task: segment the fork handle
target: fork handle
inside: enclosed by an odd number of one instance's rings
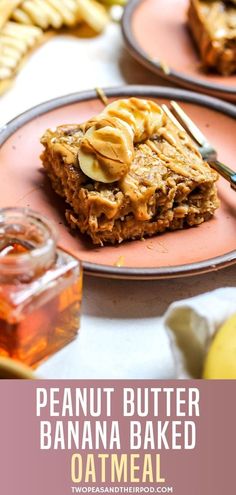
[[[208,161],[208,164],[214,169],[229,182],[232,188],[236,191],[236,172],[231,169],[227,166],[221,162],[217,160],[212,160],[214,161]]]

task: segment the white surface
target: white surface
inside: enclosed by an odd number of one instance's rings
[[[172,301],[189,297],[222,286],[235,286],[236,266],[208,275],[186,279],[165,281],[136,282],[107,280],[85,277],[81,329],[78,339],[72,344],[46,362],[39,370],[41,376],[59,378],[171,378],[175,376],[173,360],[167,335],[163,329],[160,317]],[[160,84],[160,80],[131,59],[124,49],[118,25],[111,24],[104,34],[93,39],[81,39],[70,36],[61,35],[54,38],[38,49],[20,72],[12,88],[0,98],[0,126],[21,112],[34,105],[54,97],[85,89],[97,87],[114,86],[126,83],[139,84]]]

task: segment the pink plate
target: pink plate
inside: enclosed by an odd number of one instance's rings
[[[187,18],[186,14],[189,2],[189,0],[130,0],[125,10],[122,22],[123,34],[128,49],[135,58],[157,74],[182,86],[226,99],[232,101],[236,101],[236,74],[226,77],[212,72],[207,73],[201,66],[199,55],[194,44],[187,26]]]
[[[96,275],[123,278],[150,278],[173,277],[205,272],[221,268],[235,262],[236,258],[236,194],[224,179],[219,180],[219,193],[221,200],[221,206],[213,219],[197,227],[181,231],[166,233],[141,241],[125,242],[118,246],[94,247],[92,243],[79,234],[75,236],[71,234],[65,223],[64,214],[65,205],[63,200],[57,197],[51,189],[50,185],[43,172],[39,156],[42,149],[40,138],[46,128],[61,124],[81,122],[102,110],[102,104],[94,90],[67,96],[44,103],[16,118],[0,131],[0,182],[1,186],[0,207],[15,206],[27,206],[46,215],[58,225],[61,246],[70,251],[83,261],[85,272]],[[154,99],[159,103],[172,99],[180,101],[183,107],[200,127],[219,152],[219,159],[235,168],[236,144],[236,110],[234,106],[216,99],[182,90],[167,88],[155,88],[148,86],[127,86],[105,90],[108,97],[113,98],[135,96]],[[122,266],[116,266],[119,260],[123,261]]]

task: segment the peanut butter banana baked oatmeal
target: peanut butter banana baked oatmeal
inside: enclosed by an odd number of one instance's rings
[[[190,4],[188,14],[189,25],[195,41],[199,50],[202,61],[205,67],[215,69],[223,75],[228,75],[233,74],[236,70],[236,4],[235,0],[190,0]]]
[[[219,204],[216,188],[217,174],[202,158],[192,141],[184,131],[180,131],[168,118],[157,104],[151,101],[133,98],[111,102],[102,113],[83,124],[59,126],[55,131],[47,130],[41,140],[45,148],[41,156],[43,164],[54,190],[65,199],[68,206],[66,217],[71,227],[89,235],[94,244],[117,243],[130,239],[139,239],[169,230],[181,229],[198,225],[211,218]]]

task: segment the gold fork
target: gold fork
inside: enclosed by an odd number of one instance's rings
[[[167,105],[163,104],[162,108],[166,114],[177,127],[182,131],[186,131],[190,136],[196,143],[201,154],[203,159],[214,169],[229,182],[232,188],[236,191],[236,172],[221,162],[217,160],[217,151],[207,139],[197,126],[183,110],[177,102],[171,100],[170,104],[171,110]]]

